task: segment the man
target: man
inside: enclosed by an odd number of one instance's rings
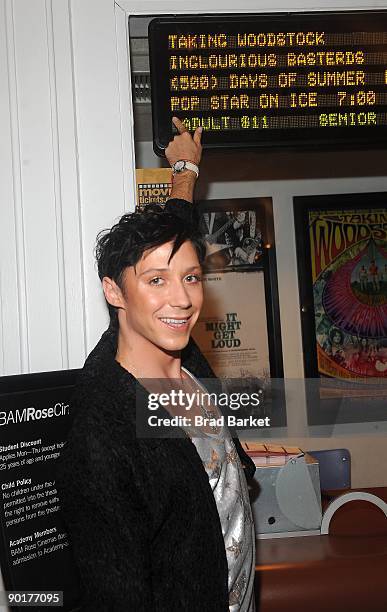
[[[199,315],[202,302],[201,265],[204,256],[203,245],[193,220],[192,198],[201,155],[201,133],[198,129],[192,138],[179,120],[173,119],[179,133],[166,149],[167,160],[175,170],[171,199],[163,210],[152,207],[147,211],[123,216],[111,230],[98,238],[97,253],[98,268],[111,318],[110,326],[86,361],[72,404],[75,416],[66,449],[62,456],[57,477],[63,510],[83,588],[81,610],[100,611],[226,612],[253,610],[254,536],[244,471],[252,476],[254,467],[237,440],[233,441],[222,431],[196,438],[185,435],[176,438],[142,439],[136,435],[136,391],[139,379],[184,380],[197,387],[197,377],[213,378],[211,369],[189,335]]]

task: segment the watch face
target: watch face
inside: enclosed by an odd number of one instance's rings
[[[185,161],[179,160],[181,161],[177,161],[174,165],[174,168],[175,172],[181,172],[185,167]]]

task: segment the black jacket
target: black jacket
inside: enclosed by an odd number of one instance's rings
[[[75,415],[67,445],[58,465],[57,481],[63,514],[73,547],[75,561],[80,573],[83,590],[82,610],[97,612],[228,612],[227,561],[218,513],[208,478],[195,447],[188,438],[168,439],[141,439],[136,436],[136,379],[116,362],[117,332],[109,328],[86,361],[71,405]],[[198,378],[213,378],[214,374],[192,339],[182,353],[182,364]],[[195,209],[185,201],[169,200],[166,209],[195,223]],[[242,450],[239,441],[234,441],[248,477],[254,474],[255,466]]]
[[[135,399],[136,379],[116,362],[117,333],[110,327],[86,361],[72,404],[75,415],[67,445],[58,465],[57,483],[61,497],[63,514],[73,546],[75,561],[80,573],[83,590],[82,610],[126,612],[228,612],[227,563],[219,517],[207,476],[195,447],[188,438],[172,439],[140,439],[136,437],[135,418]],[[182,356],[182,364],[199,378],[214,377],[209,365],[191,339]],[[254,474],[254,466],[236,440],[237,449],[248,476]]]

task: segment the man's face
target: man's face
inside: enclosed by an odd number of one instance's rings
[[[173,246],[172,242],[166,243],[152,250],[146,251],[135,267],[129,267],[124,271],[121,295],[121,309],[119,313],[120,330],[130,342],[139,341],[144,346],[143,341],[149,342],[166,351],[179,351],[187,345],[191,331],[199,316],[203,300],[203,294],[201,278],[202,271],[195,249],[190,241],[185,241],[168,262]]]

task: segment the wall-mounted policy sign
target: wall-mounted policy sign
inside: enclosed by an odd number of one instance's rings
[[[78,596],[78,582],[71,555],[71,550],[66,532],[60,516],[60,502],[55,483],[55,465],[65,442],[72,418],[69,401],[78,370],[5,377],[0,379],[0,519],[1,527],[0,560],[4,584],[7,591],[63,591],[64,612],[75,609]],[[39,610],[47,608],[38,605],[27,609]],[[44,600],[32,599],[42,604]],[[19,610],[17,605],[11,609]]]
[[[177,115],[191,132],[201,125],[204,129],[203,142],[206,147],[255,147],[329,145],[373,145],[387,142],[387,12],[364,12],[297,13],[289,14],[178,17],[159,18],[151,21],[149,28],[154,146],[156,153],[161,154],[172,137],[171,116]]]

